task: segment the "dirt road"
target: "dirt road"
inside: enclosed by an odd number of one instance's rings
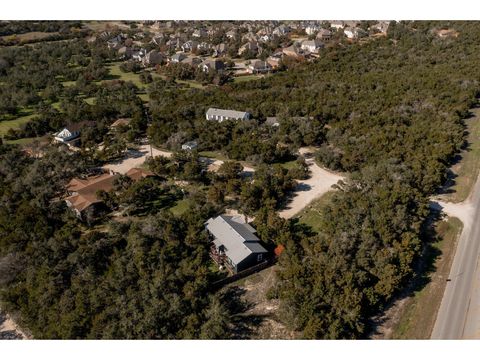
[[[295,194],[285,209],[279,212],[279,216],[286,219],[290,218],[297,214],[313,200],[321,196],[330,190],[334,184],[343,179],[343,177],[321,168],[315,163],[312,155],[308,148],[301,148],[300,153],[305,156],[305,158],[311,172],[311,176],[310,179],[298,181],[298,185]]]

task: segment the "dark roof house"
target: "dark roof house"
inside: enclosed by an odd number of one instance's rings
[[[221,215],[214,218],[210,218],[205,224],[207,230],[213,238],[212,250],[214,259],[220,259],[223,265],[227,266],[233,273],[237,273],[264,261],[268,252],[261,244],[259,238],[255,235],[256,231],[253,227],[243,220],[242,216],[233,216]]]

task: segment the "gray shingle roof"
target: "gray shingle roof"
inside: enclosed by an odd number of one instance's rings
[[[209,116],[222,116],[230,118],[241,119],[245,118],[246,117],[248,113],[246,112],[237,111],[233,110],[228,110],[213,108],[209,108],[206,113]]]
[[[215,218],[210,218],[206,223],[206,228],[214,237],[214,242],[217,247],[223,245],[225,249],[225,254],[234,264],[238,264],[253,253],[267,253],[267,250],[260,244],[259,239],[254,233],[255,229],[248,224],[242,223],[240,218],[225,215],[221,215]]]

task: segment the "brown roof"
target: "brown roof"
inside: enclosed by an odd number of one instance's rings
[[[154,174],[152,172],[145,169],[139,168],[132,168],[126,173],[127,177],[128,175],[132,180],[137,181],[143,178],[149,177],[150,176],[154,176]]]
[[[112,122],[111,127],[124,126],[128,126],[131,120],[132,119],[126,118],[119,118],[121,119],[117,119],[113,124]]]
[[[73,178],[67,186],[67,189],[75,194],[66,198],[65,200],[71,203],[71,206],[80,212],[95,203],[102,202],[96,197],[96,192],[100,190],[109,191],[113,188],[113,184],[118,175],[102,174],[103,175],[92,176],[86,179]]]

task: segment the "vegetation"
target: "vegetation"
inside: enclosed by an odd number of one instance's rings
[[[8,131],[4,137],[10,140],[41,136],[59,129],[68,122],[94,121],[82,130],[81,151],[70,154],[47,146],[41,159],[28,157],[15,145],[0,144],[0,296],[7,309],[19,310],[27,327],[40,338],[230,338],[234,315],[224,296],[211,293],[212,272],[208,257],[208,240],[203,228],[205,220],[230,206],[255,217],[255,227],[264,243],[284,245],[277,284],[268,294],[281,300],[279,318],[306,338],[364,338],[369,332],[369,319],[380,311],[413,276],[427,244],[423,235],[429,214],[427,198],[438,191],[447,178],[447,169],[465,144],[465,118],[480,93],[478,66],[480,25],[473,22],[393,22],[387,37],[361,44],[328,47],[314,63],[296,62],[287,71],[257,80],[187,89],[172,78],[188,77],[180,66],[164,78],[137,75],[150,100],[148,110],[143,105],[138,84],[111,77],[116,56],[100,42],[88,43],[81,37],[66,42],[0,49],[0,111],[3,121],[14,121],[31,109],[36,114],[17,130]],[[65,194],[65,181],[122,155],[128,145],[146,136],[152,144],[175,151],[172,158],[155,157],[146,164],[158,177],[133,183],[121,180],[113,193],[100,194],[111,208],[127,209],[133,216],[125,222],[79,223],[60,200]],[[304,160],[293,155],[300,146],[317,146],[316,160],[324,166],[352,173],[321,208],[321,216],[315,217],[305,209],[299,220],[283,220],[276,213],[296,184],[295,180],[309,176]],[[255,120],[214,122],[205,120],[204,113],[210,107],[249,111]],[[182,143],[197,139],[201,153],[226,155],[228,159],[216,173],[210,172],[197,152],[180,151]],[[460,34],[455,38],[439,39],[431,29],[443,26],[454,28]],[[132,118],[129,127],[112,134],[108,126],[118,117]],[[254,176],[244,176],[240,160],[255,164]],[[263,124],[269,115],[279,118],[279,128]]]

